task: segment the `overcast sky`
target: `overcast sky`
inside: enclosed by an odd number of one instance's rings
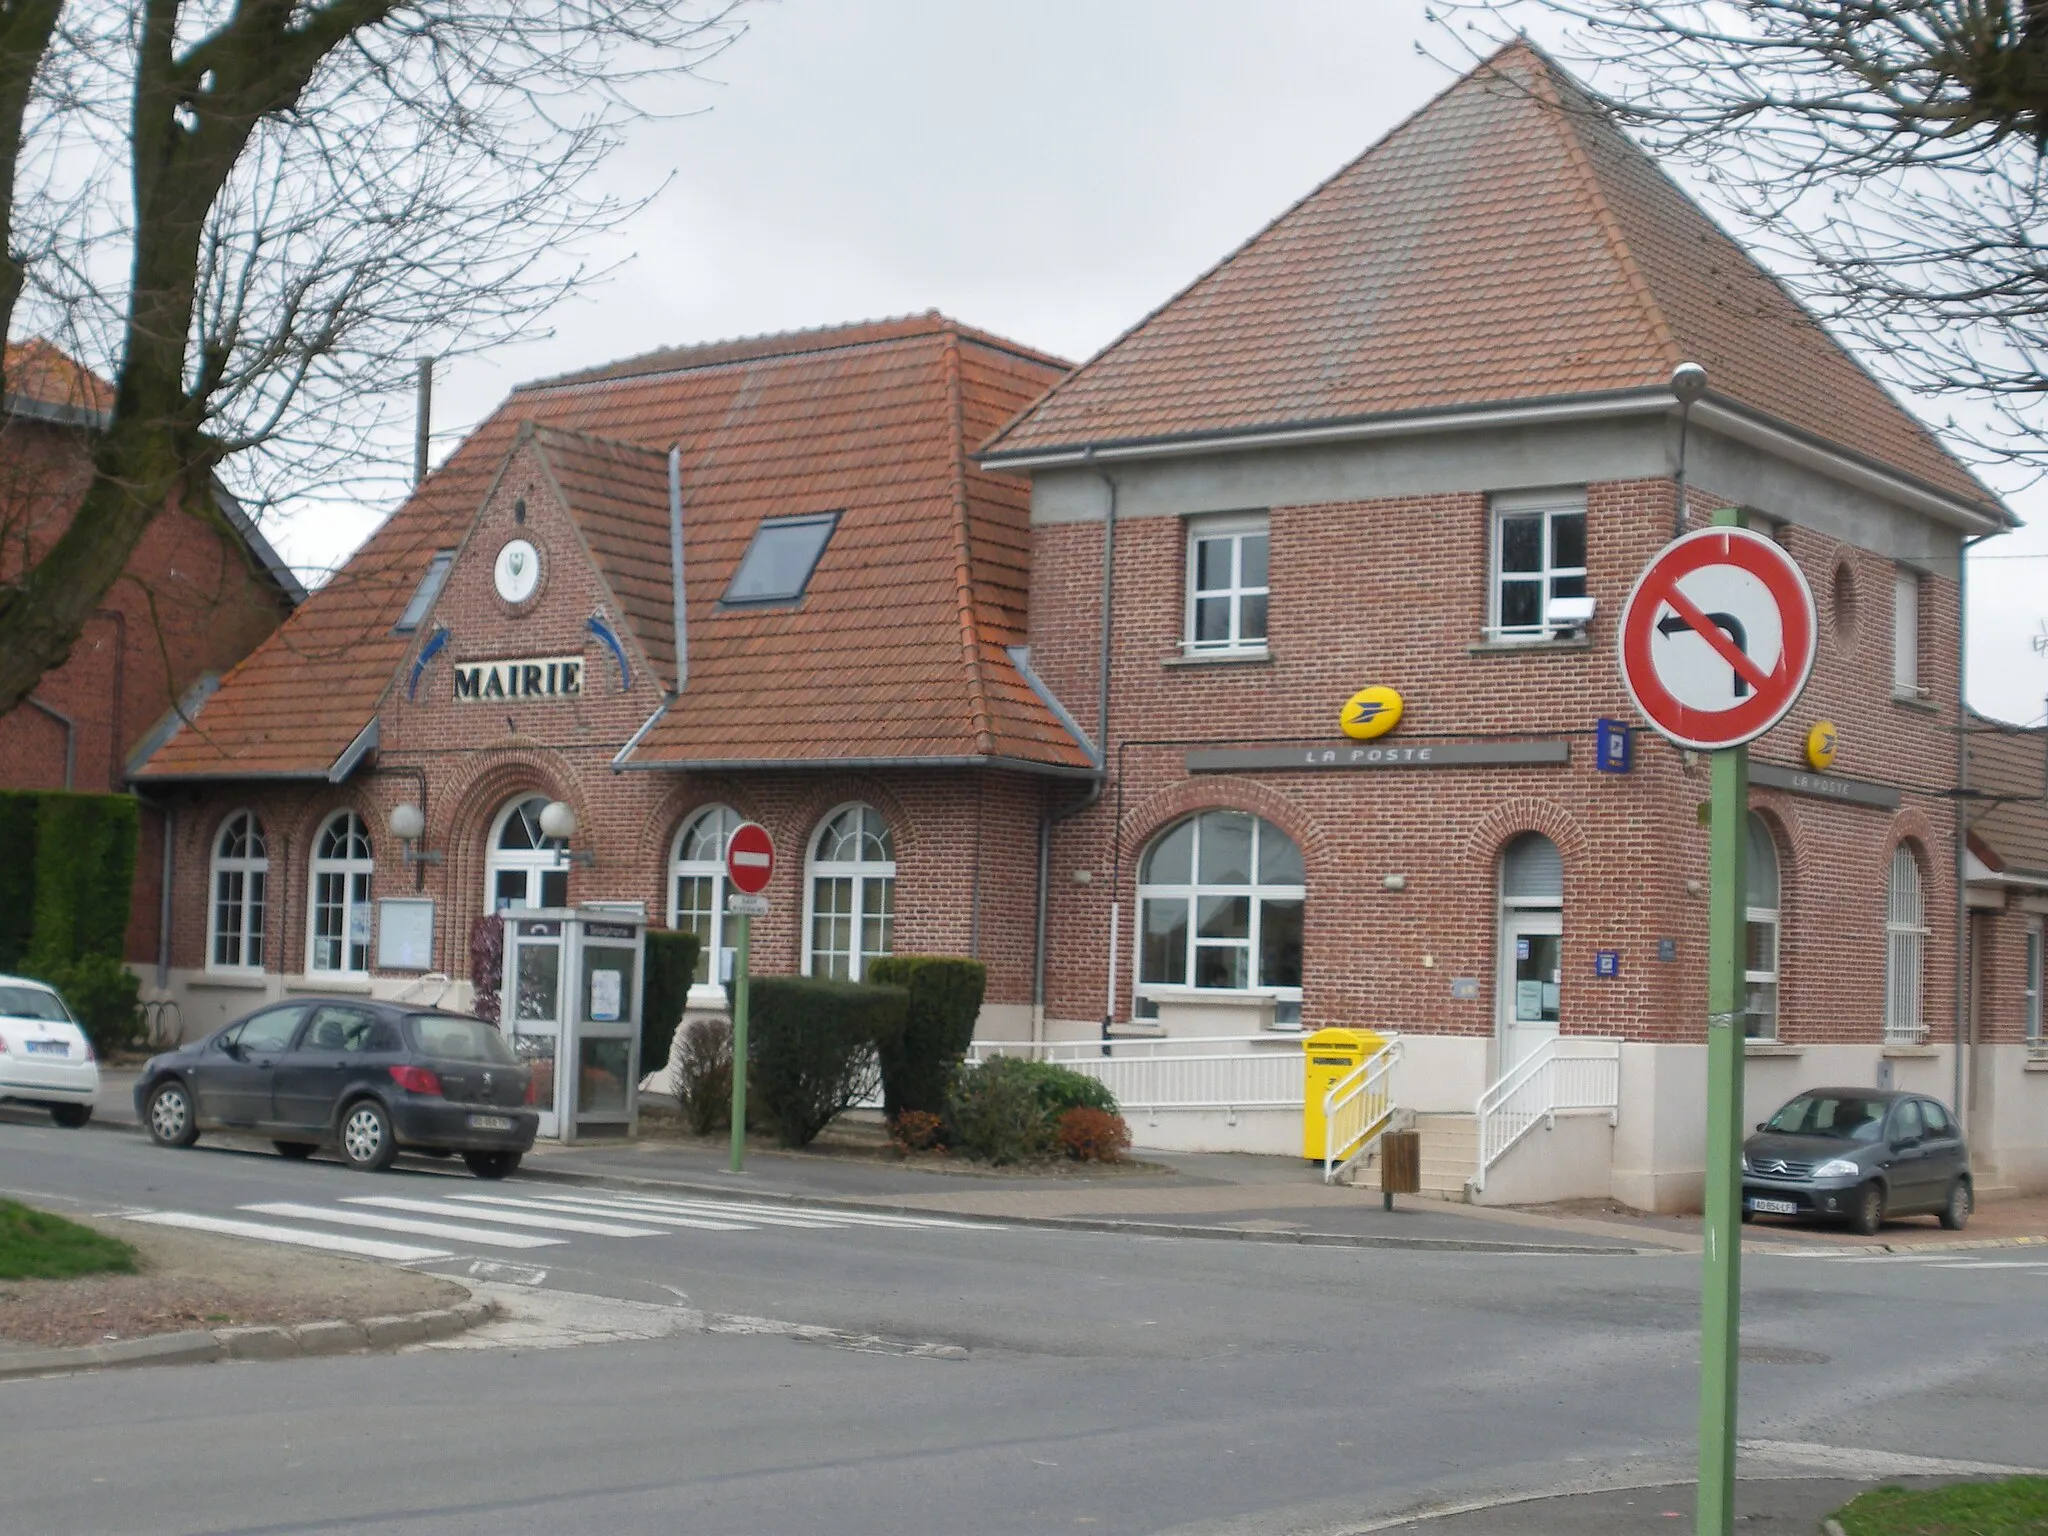
[[[449,367],[436,384],[437,459],[519,382],[664,346],[933,309],[1078,361],[1100,348],[1446,85],[1451,72],[1416,51],[1421,40],[1440,56],[1453,51],[1412,0],[769,0],[751,8],[749,31],[681,106],[703,110],[645,127],[607,171],[620,190],[668,189],[597,257],[629,258],[622,270],[556,313],[553,336]],[[2027,723],[2042,718],[2048,663],[2029,644],[2047,614],[2048,537],[2029,527],[1972,559],[1971,696],[1981,709]],[[305,567],[332,567],[390,508],[323,509],[276,531],[286,557]],[[2048,492],[2013,496],[2022,517],[2048,509]]]

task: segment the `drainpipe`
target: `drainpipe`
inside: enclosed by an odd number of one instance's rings
[[[1114,478],[1101,470],[1094,471],[1107,490],[1105,520],[1098,670],[1097,750],[1098,766],[1106,770],[1110,737],[1114,578],[1118,499],[1118,487]],[[1120,826],[1111,826],[1114,870],[1111,891],[1105,1007],[1101,1029],[1103,1052],[1107,1056],[1116,1009],[1118,958],[1120,943]],[[1093,446],[1086,451],[1086,459],[1093,460]],[[1100,793],[1103,781],[1097,780],[1096,792]]]
[[[1954,1046],[1952,1106],[1965,1131],[1974,1130],[1964,1103],[1968,963],[1968,916],[1965,890],[1968,822],[1968,711],[1966,687],[1967,655],[1967,555],[1974,546],[1997,534],[1987,534],[1962,541],[1958,562],[1958,647],[1956,780],[1953,861],[1955,941],[1952,1033]],[[1968,1081],[1974,1084],[1975,1038],[1972,1030],[1967,1044],[1972,1068]]]
[[[686,685],[688,673],[685,576],[681,486],[680,481],[680,445],[671,447],[668,458],[673,640],[675,656],[675,679],[672,697],[681,695]]]

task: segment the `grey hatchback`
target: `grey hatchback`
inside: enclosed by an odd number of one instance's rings
[[[1934,1098],[1906,1092],[1833,1088],[1809,1090],[1789,1101],[1743,1144],[1743,1220],[1758,1214],[1845,1220],[1859,1233],[1874,1235],[1889,1216],[1934,1212],[1946,1229],[1962,1229],[1973,1210],[1972,1178],[1966,1144],[1952,1114]]]

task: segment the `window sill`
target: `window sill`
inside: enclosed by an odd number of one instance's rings
[[[1928,697],[1924,697],[1916,693],[1903,691],[1895,689],[1890,700],[1896,705],[1930,714],[1939,715],[1942,711],[1944,705]]]
[[[1166,657],[1161,664],[1166,667],[1187,667],[1270,664],[1273,659],[1270,650],[1262,648],[1257,650],[1207,651],[1184,652]]]
[[[207,971],[191,977],[188,983],[192,987],[249,990],[267,990],[274,978],[268,973],[257,971],[232,972],[228,971]]]
[[[1888,1043],[1882,1046],[1881,1054],[1884,1059],[1929,1059],[1940,1055],[1940,1047],[1930,1044],[1916,1044]]]
[[[1108,1025],[1107,1035],[1112,1039],[1167,1039],[1167,1032],[1164,1026],[1152,1021],[1132,1020]]]
[[[2048,1073],[2048,1056],[2031,1057],[2023,1064],[2023,1071],[2037,1073]]]
[[[1747,1040],[1744,1049],[1745,1058],[1798,1058],[1804,1055],[1804,1047],[1765,1040]]]
[[[1581,652],[1592,649],[1591,637],[1582,634],[1544,638],[1516,639],[1500,638],[1484,640],[1466,647],[1466,654],[1470,656],[1485,656],[1536,653]]]
[[[327,974],[311,973],[284,977],[284,990],[288,993],[327,993],[357,995],[371,995],[374,984],[368,976],[343,973]]]

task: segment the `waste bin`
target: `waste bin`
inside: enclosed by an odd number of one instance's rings
[[[1334,1027],[1321,1029],[1303,1039],[1305,1075],[1303,1157],[1311,1162],[1323,1162],[1326,1150],[1325,1097],[1328,1091],[1384,1047],[1386,1039],[1373,1030]]]

